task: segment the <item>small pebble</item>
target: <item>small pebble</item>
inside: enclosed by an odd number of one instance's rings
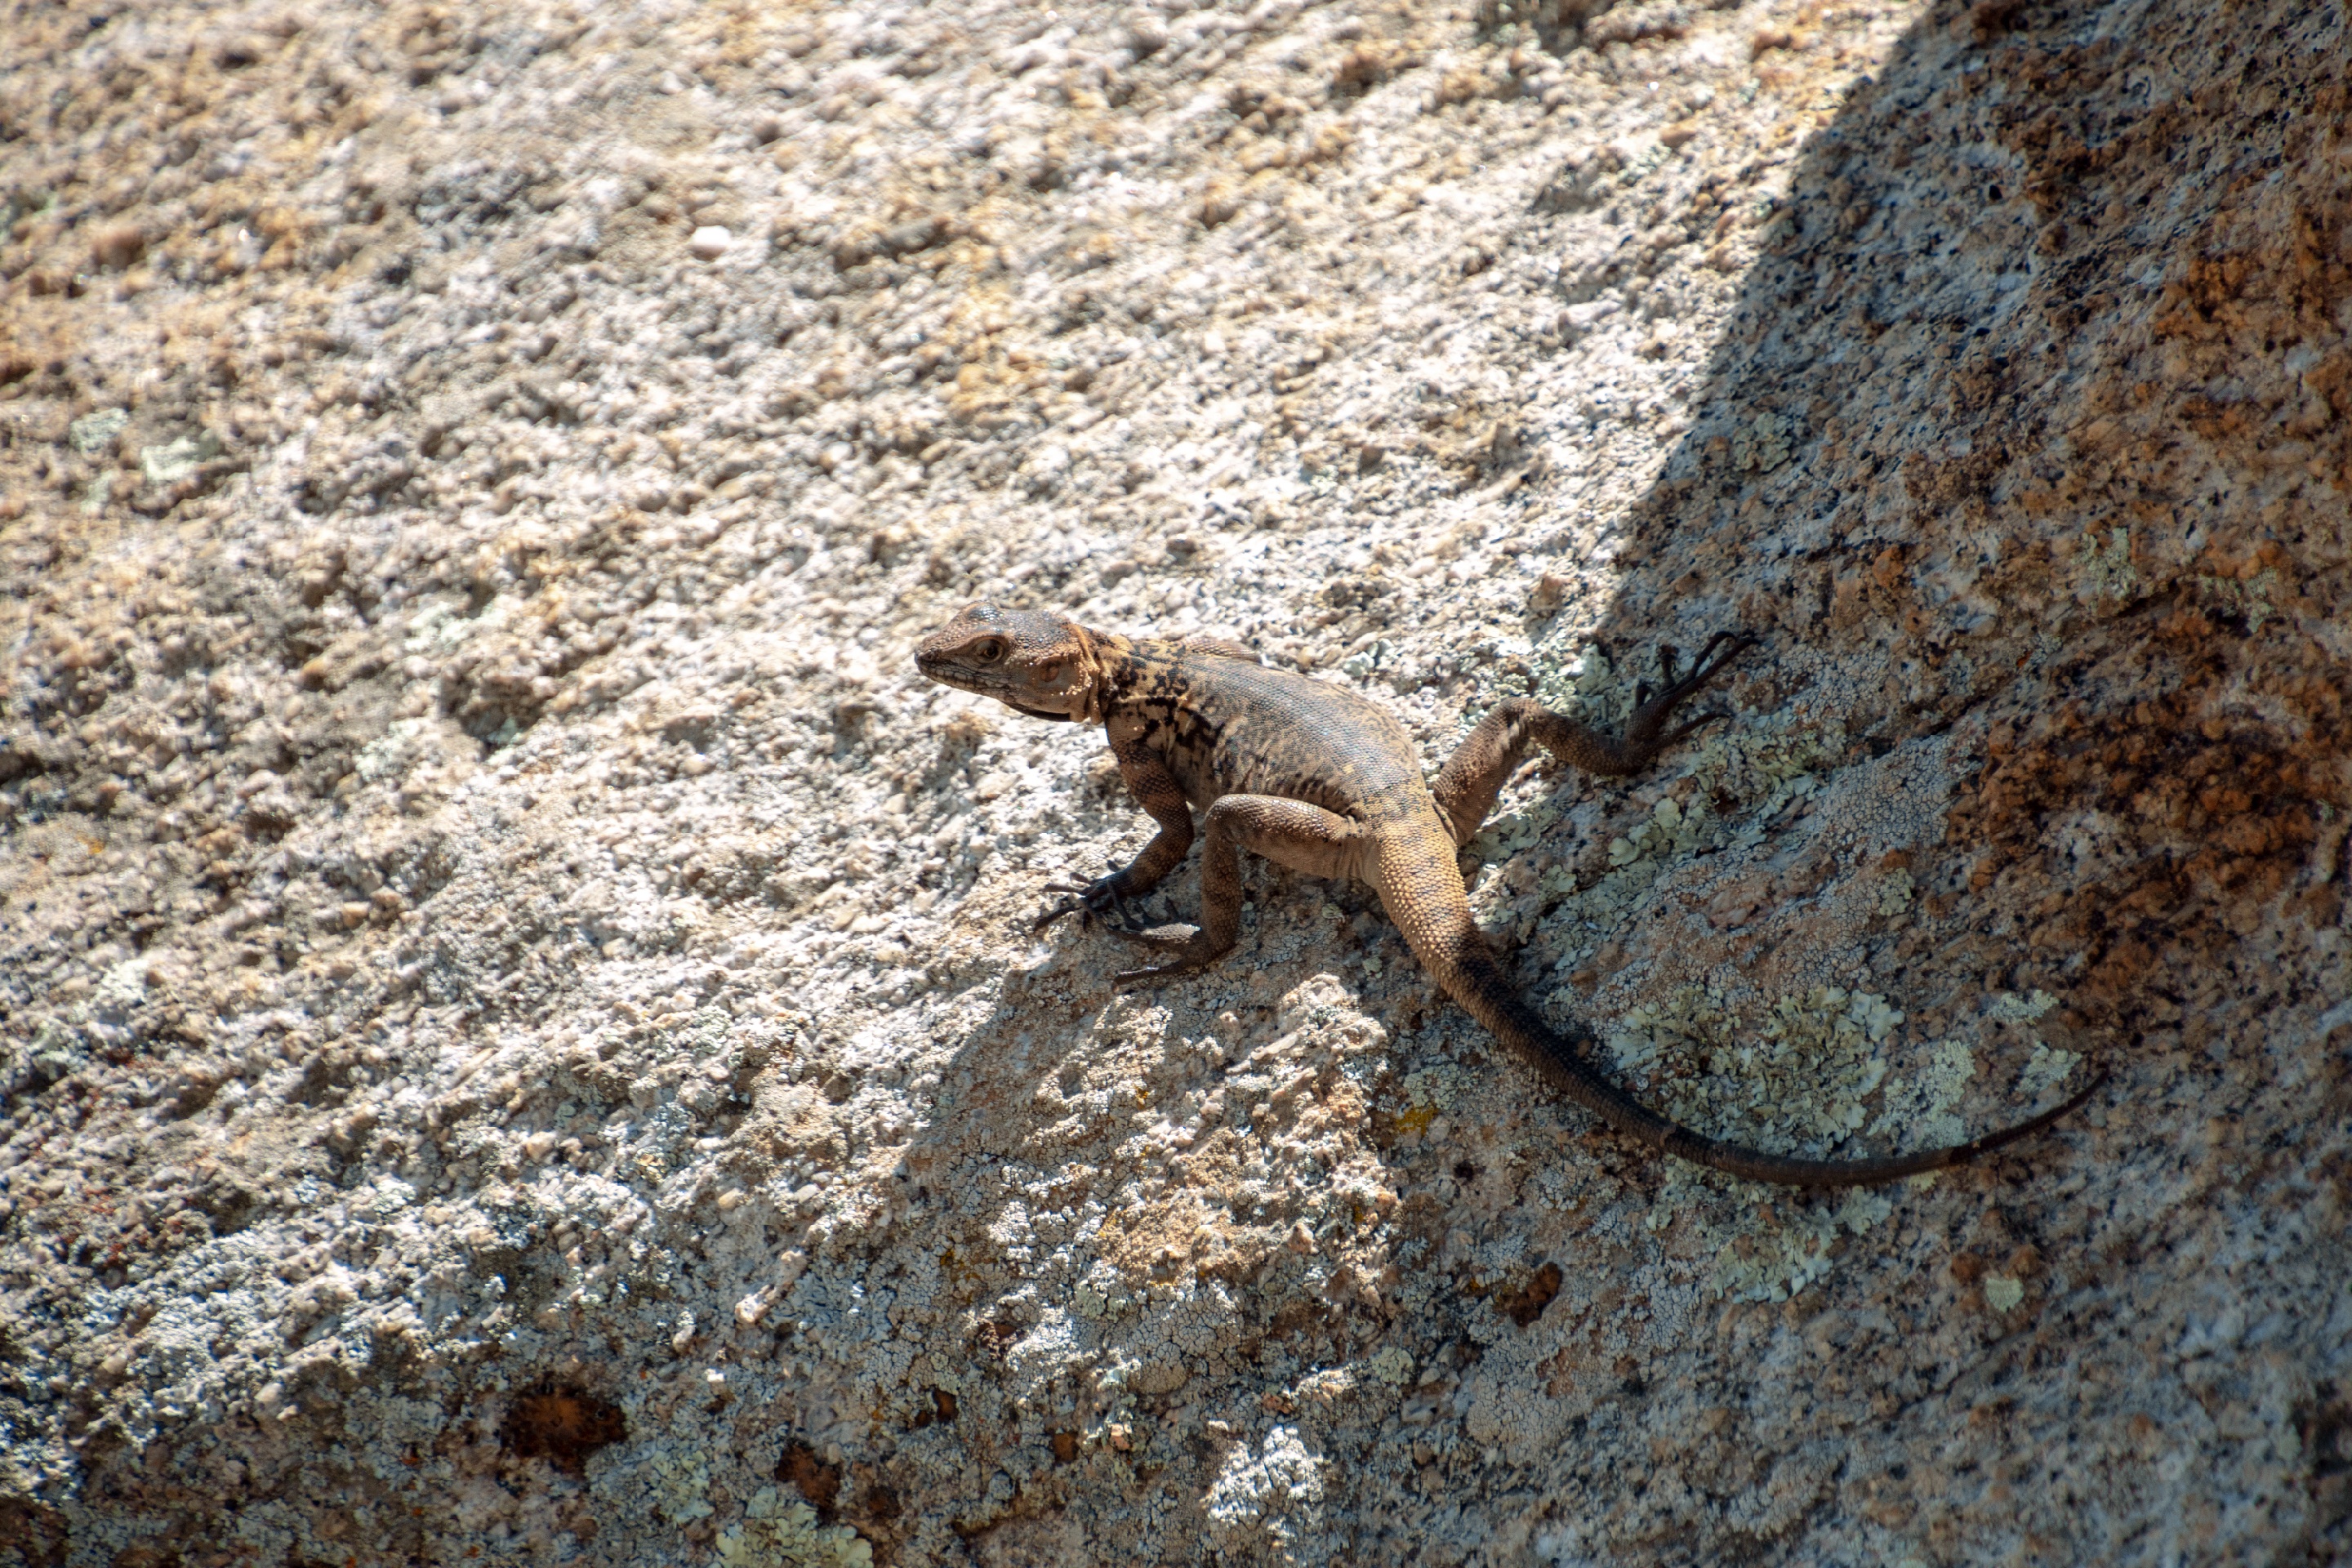
[[[111,270],[121,270],[132,266],[144,257],[148,237],[137,225],[125,223],[110,226],[100,230],[92,240],[91,248],[92,258],[100,268]]]
[[[688,248],[698,258],[706,260],[713,260],[725,254],[731,246],[733,237],[730,231],[723,226],[702,226],[694,230],[688,241]]]

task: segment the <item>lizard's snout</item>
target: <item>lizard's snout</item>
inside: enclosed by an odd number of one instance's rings
[[[921,639],[916,646],[914,658],[919,672],[935,679],[950,659],[956,645],[955,640],[939,631]]]
[[[919,647],[914,659],[919,673],[934,682],[962,689],[979,691],[983,689],[982,684],[971,670],[955,658],[952,650]]]

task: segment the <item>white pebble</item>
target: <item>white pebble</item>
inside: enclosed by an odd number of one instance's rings
[[[714,225],[700,226],[695,229],[689,238],[688,247],[695,256],[705,260],[717,259],[731,247],[733,236],[726,226]]]

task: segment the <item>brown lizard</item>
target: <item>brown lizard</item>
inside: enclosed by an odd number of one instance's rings
[[[1590,1033],[1557,1031],[1520,995],[1475,923],[1456,858],[1533,744],[1594,774],[1629,775],[1704,724],[1728,715],[1708,711],[1670,729],[1668,718],[1756,639],[1745,634],[1717,633],[1686,678],[1676,679],[1675,650],[1660,648],[1664,689],[1637,689],[1637,708],[1617,741],[1521,697],[1499,702],[1474,729],[1432,782],[1424,782],[1412,742],[1391,713],[1347,689],[1263,666],[1250,648],[1209,639],[1137,640],[1082,626],[1057,616],[978,604],[920,643],[916,663],[929,679],[995,699],[1033,718],[1102,723],[1125,784],[1160,830],[1130,864],[1082,887],[1048,885],[1070,897],[1040,918],[1039,928],[1069,912],[1119,916],[1177,868],[1198,836],[1202,845],[1201,921],[1187,939],[1105,926],[1126,940],[1163,950],[1164,961],[1116,976],[1125,985],[1194,973],[1234,947],[1243,900],[1237,850],[1247,849],[1303,873],[1370,884],[1419,961],[1444,990],[1493,1034],[1523,1052],[1559,1089],[1615,1129],[1670,1154],[1749,1179],[1811,1188],[1884,1183],[1958,1164],[2037,1133],[2085,1101],[2104,1078],[2050,1111],[1970,1142],[1892,1157],[1824,1161],[1770,1153],[1706,1137],[1648,1110],[1594,1070]]]

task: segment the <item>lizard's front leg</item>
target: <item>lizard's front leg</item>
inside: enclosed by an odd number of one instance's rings
[[[1113,753],[1131,796],[1153,819],[1160,830],[1127,867],[1084,883],[1048,883],[1045,890],[1071,895],[1045,911],[1033,923],[1032,931],[1040,931],[1064,915],[1082,911],[1097,916],[1124,911],[1125,900],[1147,894],[1183,860],[1195,837],[1191,807],[1179,783],[1158,756],[1142,744],[1139,735],[1124,735],[1114,728],[1111,736]]]
[[[1668,731],[1664,723],[1676,706],[1708,684],[1738,654],[1759,640],[1746,633],[1718,633],[1709,643],[1689,677],[1676,680],[1675,649],[1662,646],[1659,658],[1667,687],[1654,697],[1645,682],[1637,689],[1637,705],[1622,739],[1614,739],[1522,696],[1497,703],[1462,742],[1430,785],[1432,795],[1456,846],[1465,845],[1476,834],[1504,784],[1535,744],[1589,773],[1626,775],[1643,768],[1666,746],[1727,714],[1710,711]]]
[[[1355,875],[1359,855],[1370,832],[1363,824],[1304,802],[1269,795],[1237,795],[1222,797],[1206,812],[1202,832],[1201,921],[1192,938],[1173,942],[1117,931],[1129,941],[1174,950],[1164,963],[1117,974],[1115,983],[1121,985],[1193,973],[1230,951],[1237,939],[1243,899],[1238,851],[1247,849],[1305,874],[1337,878]]]

